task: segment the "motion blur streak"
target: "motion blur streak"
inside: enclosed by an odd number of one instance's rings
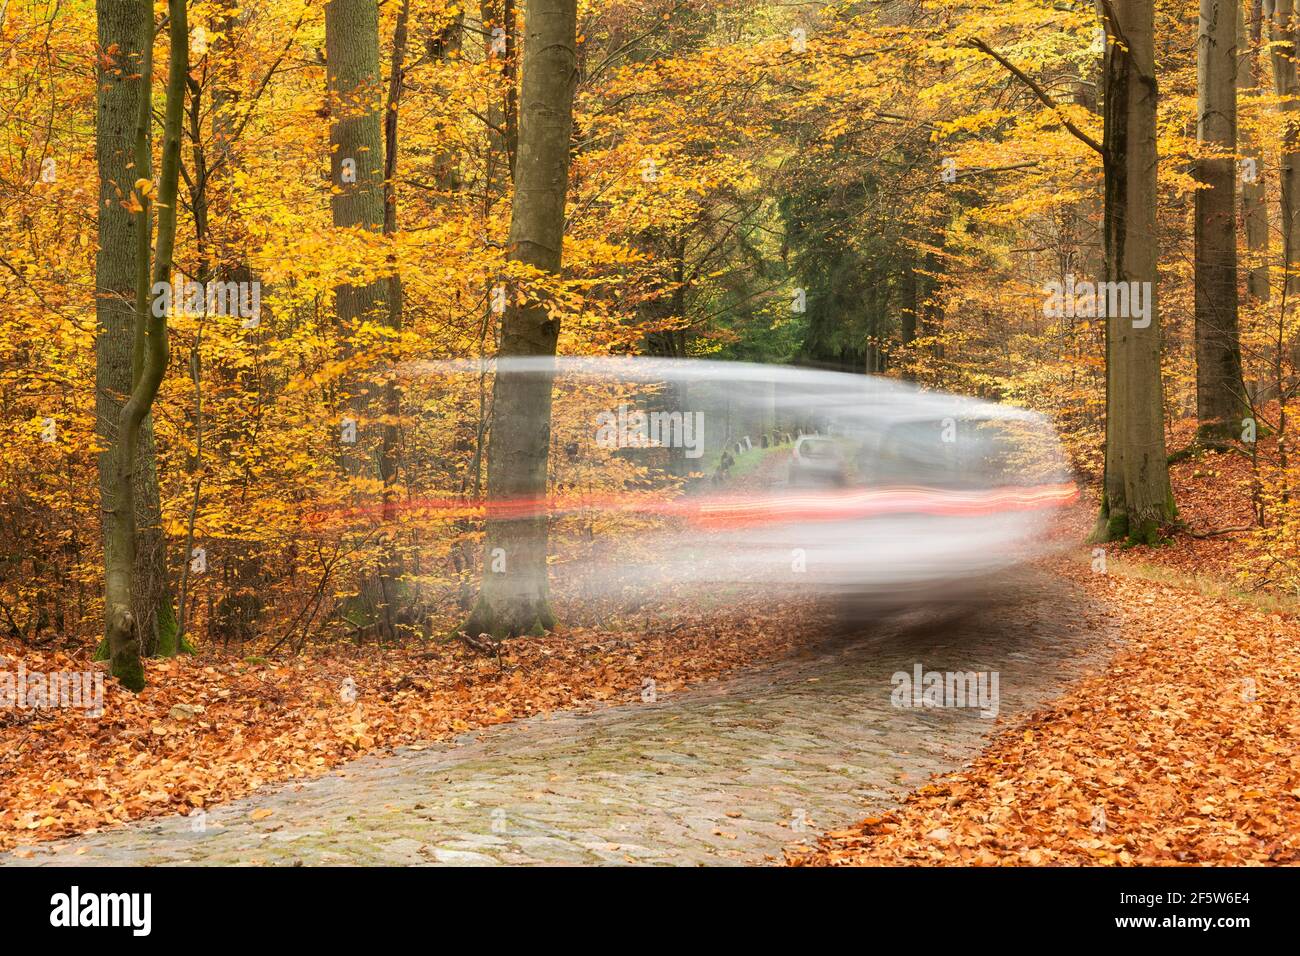
[[[444,495],[399,504],[394,521],[479,527],[486,517],[510,519],[550,516],[551,575],[559,592],[594,598],[650,586],[661,596],[706,586],[758,584],[765,592],[786,587],[908,602],[951,597],[966,584],[1044,553],[1053,512],[1077,497],[1053,426],[1043,417],[1024,409],[930,391],[880,377],[795,368],[694,360],[591,358],[519,358],[484,362],[425,362],[399,368],[401,378],[434,378],[446,412],[435,432],[441,444],[405,466],[444,476]],[[484,500],[471,491],[485,486],[482,472],[454,472],[476,446],[475,461],[487,461],[492,376],[543,376],[552,384],[553,408],[549,427],[548,494],[542,499]],[[323,530],[350,522],[383,523],[378,501],[360,496],[311,511],[307,520]]]
[[[484,517],[526,518],[544,514],[554,516],[588,511],[669,516],[692,519],[709,528],[726,525],[780,523],[795,520],[832,520],[886,514],[986,515],[1002,511],[1057,507],[1075,501],[1079,495],[1075,485],[1066,484],[1027,488],[1007,488],[975,493],[923,488],[896,488],[859,492],[825,492],[820,494],[708,497],[661,500],[636,495],[540,499],[486,500],[428,499],[398,503],[396,510],[429,518]],[[366,517],[378,521],[384,513],[381,505],[312,512],[307,517],[308,523],[321,523],[329,519]]]

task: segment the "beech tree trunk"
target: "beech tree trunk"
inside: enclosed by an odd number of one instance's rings
[[[1197,177],[1202,187],[1195,194],[1194,230],[1195,342],[1196,346],[1198,438],[1213,443],[1235,436],[1241,429],[1241,419],[1249,413],[1242,380],[1238,320],[1236,205],[1235,201],[1237,118],[1237,25],[1240,14],[1240,0],[1200,0],[1198,43],[1198,144],[1204,155],[1197,161]]]
[[[899,297],[900,355],[903,366],[902,377],[907,380],[915,380],[913,345],[917,335],[919,304],[919,284],[914,262],[909,260],[905,265],[899,281]]]
[[[481,0],[479,7],[485,54],[497,64],[504,86],[503,95],[499,100],[494,97],[488,105],[489,139],[492,149],[488,159],[488,188],[492,188],[499,178],[509,179],[513,178],[518,149],[519,128],[517,84],[516,0]],[[499,176],[503,165],[505,177]]]
[[[1239,132],[1239,151],[1243,159],[1242,184],[1242,219],[1248,253],[1246,290],[1250,301],[1262,303],[1270,299],[1269,269],[1268,265],[1269,229],[1262,151],[1248,136]],[[1255,93],[1261,85],[1260,59],[1257,52],[1261,40],[1263,19],[1262,0],[1251,0],[1251,15],[1249,25],[1245,20],[1242,6],[1238,4],[1238,51],[1242,58],[1238,65],[1237,84],[1238,93]]]
[[[384,91],[380,76],[379,22],[377,0],[330,0],[325,8],[327,86],[331,113],[331,209],[333,226],[379,232],[386,228]],[[356,442],[340,446],[342,466],[351,477],[377,477],[391,494],[395,474],[392,430],[379,424],[379,418],[392,413],[396,395],[373,380],[348,376],[344,383],[346,416],[354,420]],[[336,321],[346,358],[355,355],[352,339],[366,321],[398,328],[401,321],[400,301],[389,297],[400,295],[400,283],[381,278],[362,286],[342,285],[335,288]],[[370,629],[380,636],[393,636],[398,567],[386,544],[376,567],[363,573],[358,596],[345,602],[344,616],[359,632]],[[396,145],[396,126],[391,132]]]
[[[1104,236],[1107,282],[1138,283],[1149,307],[1148,317],[1108,316],[1106,324],[1107,368],[1107,420],[1105,476],[1102,511],[1093,539],[1154,542],[1176,513],[1168,477],[1162,402],[1158,292],[1156,212],[1158,160],[1156,114],[1158,92],[1154,66],[1154,0],[1118,0],[1112,6],[1114,21],[1107,17],[1108,42],[1104,70],[1104,139],[1105,191]]]
[[[945,319],[943,297],[943,286],[947,263],[944,252],[947,244],[947,222],[940,220],[930,238],[931,246],[925,253],[923,271],[924,282],[920,286],[921,292],[919,306],[918,329],[919,335],[933,339],[930,349],[932,357],[940,363],[945,359],[945,352],[943,338]],[[936,370],[941,370],[941,364],[936,366]]]
[[[384,223],[384,141],[382,125],[379,65],[378,12],[376,0],[330,0],[325,8],[327,79],[331,114],[330,143],[331,148],[332,220],[335,227],[381,231]],[[341,333],[349,337],[364,319],[382,319],[386,314],[386,281],[376,281],[363,286],[342,285],[336,288],[336,314]],[[353,384],[352,407],[360,413],[367,409],[366,388]],[[358,452],[364,445],[364,422],[358,426]]]
[[[1300,291],[1300,102],[1296,98],[1300,93],[1300,85],[1297,81],[1295,0],[1266,0],[1271,6],[1270,28],[1271,52],[1276,95],[1290,98],[1279,106],[1285,122],[1282,139],[1280,170],[1281,225],[1284,262],[1287,270],[1286,291],[1289,297]]]
[[[561,272],[574,92],[577,78],[576,0],[532,0],[527,6],[518,147],[510,235],[509,259],[554,275]],[[486,534],[484,572],[478,600],[463,630],[472,637],[484,632],[500,637],[539,632],[555,626],[549,599],[547,568],[548,519],[543,506],[520,518],[494,515],[490,506]],[[502,372],[499,368],[493,386],[493,421],[488,453],[488,497],[491,504],[514,501],[542,502],[546,496],[553,372]],[[554,356],[560,327],[542,303],[530,300],[518,304],[512,294],[502,319],[500,356]]]
[[[97,6],[98,41],[103,57],[98,60],[96,142],[99,189],[96,271],[96,432],[104,449],[97,458],[105,566],[121,566],[120,546],[125,530],[116,490],[120,461],[119,424],[122,407],[132,389],[140,219],[124,207],[135,181],[143,175],[134,168],[138,121],[146,84],[140,77],[148,38],[152,32],[152,5],[135,0],[101,3]],[[131,619],[141,653],[152,653],[171,614],[151,416],[146,416],[139,429],[133,496],[136,545],[132,571]],[[107,628],[99,656],[108,658]]]
[[[183,108],[188,64],[188,26],[185,0],[168,0],[170,42],[164,121],[162,166],[154,191],[159,209],[156,246],[151,273],[148,264],[151,197],[144,196],[144,208],[137,214],[136,311],[133,345],[132,390],[120,413],[115,453],[117,466],[113,501],[116,509],[111,542],[105,549],[106,632],[113,675],[126,687],[137,691],[145,685],[137,638],[138,624],[133,611],[137,586],[134,573],[138,552],[135,489],[140,433],[166,371],[168,359],[167,314],[161,303],[154,310],[152,288],[170,281],[175,236]],[[151,116],[149,89],[152,77],[153,10],[148,4],[138,10],[147,25],[141,75],[144,92],[138,104],[135,146],[135,170],[141,179],[148,179],[148,133]]]

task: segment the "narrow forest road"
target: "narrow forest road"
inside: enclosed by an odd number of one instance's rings
[[[1006,587],[1012,602],[955,618],[914,618],[827,640],[798,659],[651,702],[579,714],[553,714],[466,735],[454,743],[361,759],[321,779],[273,787],[209,810],[203,828],[195,818],[167,817],[85,837],[36,845],[31,859],[3,858],[8,864],[418,864],[585,863],[732,864],[778,857],[784,846],[858,819],[874,808],[889,807],[935,772],[953,769],[979,750],[991,730],[1057,693],[1062,683],[1101,659],[1117,631],[1110,613],[1064,582],[1039,572],[1022,572]],[[920,665],[927,671],[997,671],[1001,720],[986,719],[974,708],[909,709],[891,705],[891,675]]]

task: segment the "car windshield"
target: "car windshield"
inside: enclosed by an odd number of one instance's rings
[[[839,457],[838,452],[833,442],[827,441],[804,441],[799,447],[799,453],[802,458],[813,460],[833,460]]]
[[[1038,422],[1014,419],[945,419],[937,421],[916,421],[890,427],[885,433],[871,471],[874,481],[881,484],[912,483],[949,488],[966,488],[1053,483],[1064,480],[1063,464],[1059,448],[1050,430]]]

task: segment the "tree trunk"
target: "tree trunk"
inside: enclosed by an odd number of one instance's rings
[[[331,115],[331,209],[333,226],[381,232],[385,224],[385,138],[380,71],[378,6],[376,0],[330,0],[325,7],[327,84]],[[388,428],[376,427],[377,419],[390,412],[391,399],[370,375],[363,381],[350,374],[345,382],[347,416],[355,423],[356,441],[340,448],[343,468],[352,477],[377,477],[388,487],[396,474],[392,466],[393,445]],[[400,287],[384,278],[360,286],[342,285],[335,288],[336,321],[345,357],[354,357],[353,337],[365,322],[390,325],[400,320],[400,305],[388,299]],[[347,617],[360,631],[371,629],[379,636],[392,636],[394,582],[391,577],[394,567],[386,545],[382,545],[378,568],[363,573],[358,598],[350,599]]]
[[[915,380],[913,345],[917,332],[919,300],[918,276],[913,263],[909,261],[906,265],[900,279],[899,323],[900,327],[900,360],[902,367],[902,377],[910,381]]]
[[[488,107],[489,138],[493,153],[489,156],[488,185],[490,189],[497,178],[497,155],[503,158],[507,178],[513,178],[518,149],[519,125],[516,75],[517,71],[516,10],[515,0],[481,0],[480,7],[485,53],[498,64],[503,83],[503,94],[500,100],[493,98]]]
[[[384,143],[380,102],[378,15],[376,0],[330,0],[325,6],[327,79],[332,121],[330,133],[331,156],[332,220],[334,227],[381,231],[384,221]],[[363,320],[385,320],[387,282],[380,280],[361,286],[342,285],[336,288],[336,314],[340,331],[348,339]],[[351,406],[360,413],[367,408],[365,388],[354,385]],[[359,418],[358,453],[365,431]],[[354,472],[362,468],[359,460],[352,463]]]
[[[151,28],[152,7],[137,0],[98,4],[98,42],[105,58],[99,61],[96,148],[99,181],[98,236],[96,263],[96,432],[104,450],[98,455],[98,476],[106,564],[121,565],[122,512],[115,493],[119,462],[118,426],[122,407],[133,386],[132,362],[136,322],[135,300],[140,220],[124,207],[136,179],[148,175],[134,170],[137,125],[146,83],[139,78]],[[131,575],[133,582],[131,612],[137,644],[144,653],[151,653],[158,640],[160,612],[165,604],[164,619],[171,616],[151,416],[146,416],[140,428],[134,491],[135,519],[138,540]],[[109,656],[107,629],[100,657]]]
[[[1237,123],[1236,96],[1238,0],[1200,0],[1198,47],[1198,143],[1202,154],[1197,163],[1197,177],[1202,187],[1195,192],[1195,246],[1194,267],[1198,437],[1216,443],[1239,433],[1241,420],[1248,412],[1242,379],[1238,319],[1236,205],[1235,200]]]
[[[1276,95],[1290,98],[1279,106],[1285,122],[1281,148],[1280,182],[1283,259],[1287,270],[1286,289],[1288,296],[1300,293],[1300,114],[1300,100],[1300,85],[1297,81],[1296,46],[1296,32],[1294,0],[1271,0],[1270,37]]]
[[[920,334],[932,340],[930,351],[935,362],[932,367],[938,373],[945,355],[943,338],[945,319],[943,298],[943,284],[947,266],[945,255],[947,236],[946,222],[941,221],[930,239],[932,246],[925,254],[923,273],[925,278],[918,322]]]
[[[1115,19],[1106,25],[1111,35],[1104,68],[1105,190],[1104,238],[1107,282],[1136,283],[1148,307],[1146,317],[1108,315],[1106,325],[1107,355],[1107,424],[1105,476],[1101,518],[1093,537],[1101,541],[1120,538],[1151,543],[1158,540],[1160,529],[1176,516],[1168,475],[1163,422],[1159,331],[1156,212],[1157,186],[1157,92],[1153,46],[1154,19],[1153,0],[1125,0],[1114,5]]]
[[[155,191],[159,209],[156,252],[152,268],[152,283],[147,269],[150,208],[149,196],[138,215],[136,313],[133,347],[132,391],[121,411],[118,424],[114,502],[116,508],[111,548],[106,545],[105,568],[106,590],[105,618],[112,672],[126,688],[138,690],[145,686],[136,637],[138,625],[133,611],[136,589],[134,570],[138,552],[134,489],[137,478],[137,452],[141,431],[165,373],[168,359],[167,312],[163,302],[154,303],[153,288],[169,283],[174,248],[181,144],[181,125],[188,65],[188,33],[185,0],[169,0],[170,50],[164,114],[164,140],[161,170]],[[144,56],[141,73],[144,95],[140,98],[136,132],[136,173],[144,180],[148,169],[148,131],[151,118],[149,87],[152,77],[153,10],[147,5],[138,11],[146,24]]]
[[[382,512],[384,535],[378,582],[378,596],[381,612],[379,619],[381,632],[391,639],[397,638],[397,625],[403,609],[411,605],[411,596],[401,592],[402,561],[396,538],[399,420],[401,412],[401,397],[396,380],[391,378],[384,385],[384,421],[379,459],[379,472],[383,483]],[[397,231],[396,175],[398,154],[398,119],[405,74],[404,69],[410,7],[410,0],[401,0],[393,36],[391,70],[384,119],[384,210],[383,233],[391,238]],[[403,294],[401,276],[394,258],[390,256],[391,273],[387,288],[388,326],[396,333],[400,332],[403,322]]]
[[[576,0],[530,0],[526,15],[519,137],[510,234],[509,259],[554,275],[561,271],[576,68]],[[545,508],[538,507],[523,517],[504,518],[489,511],[486,533],[484,575],[478,600],[463,630],[473,636],[483,631],[500,637],[553,628],[546,569],[548,528]],[[493,423],[488,453],[488,497],[492,504],[514,501],[542,502],[546,495],[553,373],[522,373],[499,370],[494,382]],[[503,316],[500,356],[554,356],[560,325],[539,301],[516,302],[513,295]]]
[[[1269,229],[1262,152],[1247,136],[1239,133],[1239,149],[1243,159],[1242,190],[1242,218],[1249,257],[1246,289],[1250,301],[1261,303],[1268,301],[1270,296],[1268,257],[1269,243]],[[1262,34],[1262,0],[1251,0],[1251,21],[1246,25],[1242,7],[1238,4],[1238,48],[1245,61],[1238,65],[1237,85],[1238,91],[1256,92],[1260,85],[1260,59],[1257,54]]]

